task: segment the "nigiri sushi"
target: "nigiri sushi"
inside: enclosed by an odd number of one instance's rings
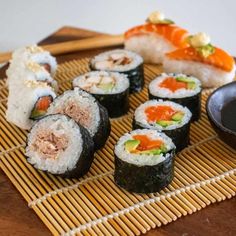
[[[221,49],[214,46],[210,43],[210,37],[204,33],[199,33],[189,37],[190,46],[172,51],[173,52],[166,53],[164,59],[163,64],[163,68],[165,72],[183,73],[194,76],[200,79],[202,83],[203,87],[216,87],[228,83],[232,81],[235,75],[235,63],[233,57],[226,52]]]
[[[129,50],[134,51],[142,56],[146,63],[152,63],[157,64],[162,63],[163,59],[165,53],[179,48],[183,48],[188,46],[187,37],[188,39],[188,34],[187,30],[181,28],[174,24],[174,22],[170,20],[165,18],[163,14],[159,12],[153,12],[149,17],[146,24],[137,26],[132,28],[125,32],[125,48]]]

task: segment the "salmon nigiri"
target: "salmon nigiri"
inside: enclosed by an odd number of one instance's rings
[[[164,71],[169,72],[182,73],[194,76],[200,79],[202,83],[203,87],[216,87],[230,82],[234,79],[235,73],[235,63],[233,57],[223,50],[211,45],[210,41],[210,37],[204,33],[200,33],[189,37],[189,41],[190,45],[188,47],[175,50],[171,52],[166,53],[163,63]]]
[[[179,27],[175,25],[173,21],[166,19],[162,13],[158,12],[153,12],[149,17],[146,24],[137,26],[130,29],[125,33],[125,48],[129,50],[134,51],[141,55],[145,62],[153,63],[157,64],[162,63],[164,55],[166,52],[181,48],[188,46],[187,37],[188,39],[188,33],[186,30]]]

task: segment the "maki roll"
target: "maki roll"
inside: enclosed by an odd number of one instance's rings
[[[11,64],[9,68],[6,73],[8,77],[7,82],[9,89],[23,85],[31,83],[32,85],[33,83],[37,84],[37,82],[43,82],[50,86],[56,91],[58,90],[58,86],[57,81],[52,78],[48,71],[37,63],[30,60],[26,62],[25,63],[23,67],[16,67]]]
[[[125,48],[129,50],[133,51],[141,55],[146,63],[152,63],[157,64],[162,63],[165,53],[179,48],[187,47],[188,45],[187,38],[189,33],[184,29],[178,26],[170,19],[166,19],[164,14],[160,12],[152,12],[148,18],[146,23],[142,25],[136,26],[132,28],[125,32]]]
[[[127,113],[129,108],[129,81],[126,75],[115,72],[96,71],[92,72],[89,72],[74,79],[73,82],[73,87],[78,87],[93,95],[108,111],[109,117],[113,118],[121,116]]]
[[[59,115],[52,115],[46,116],[37,122],[32,128],[28,136],[26,150],[27,161],[37,169],[65,177],[72,178],[77,178],[82,176],[87,173],[93,161],[94,155],[93,141],[87,130],[78,124],[73,120],[67,116],[58,114]]]
[[[152,81],[149,85],[149,99],[156,99],[169,100],[180,104],[189,108],[192,113],[192,121],[196,121],[200,118],[201,106],[201,82],[197,79],[193,77],[182,74],[167,74],[163,73]]]
[[[8,96],[6,116],[7,121],[11,122],[23,129],[30,129],[35,121],[45,115],[49,106],[53,100],[56,96],[54,89],[44,82],[33,81],[29,81],[25,81],[24,85],[18,85],[14,87],[10,87]]]
[[[207,88],[220,86],[230,82],[234,80],[235,74],[235,62],[233,57],[223,50],[219,48],[212,45],[210,41],[210,37],[204,33],[199,33],[189,37],[190,46],[185,48],[179,49],[166,53],[164,58],[163,65],[164,71],[178,73],[182,73],[194,76],[198,78],[202,82],[202,86]]]
[[[75,90],[70,90],[66,91],[61,95],[56,98],[51,104],[46,114],[64,114],[69,116],[79,124],[86,128],[89,132],[94,142],[95,150],[99,149],[103,147],[110,133],[110,123],[107,111],[102,105],[100,105],[94,97],[86,92],[77,88],[73,89]]]
[[[147,193],[158,192],[171,183],[174,173],[174,162],[175,146],[171,139],[164,134],[155,130],[141,129],[143,130],[138,129],[126,134],[120,138],[115,147],[114,154],[115,152],[115,165],[114,180],[117,185],[129,191],[139,193]]]
[[[51,76],[54,76],[57,68],[57,63],[55,57],[52,56],[49,52],[44,50],[43,48],[36,45],[31,45],[33,46],[29,46],[22,48],[17,49],[12,55],[12,58],[11,63],[13,67],[23,67],[27,62],[31,61],[38,64],[39,65],[49,72]]]
[[[54,73],[56,69],[56,62],[54,58],[50,54],[39,47],[33,46],[16,50],[13,54],[9,67],[6,72],[7,76],[7,83],[9,92],[7,104],[6,119],[19,127],[23,129],[29,129],[33,126],[34,121],[44,116],[50,104],[56,96],[56,92],[58,88],[57,81],[53,79],[50,73]],[[44,66],[47,61],[46,59],[39,62],[36,58],[42,58],[40,57],[50,58],[48,62],[53,70],[48,71]]]
[[[119,49],[115,49],[117,50],[113,50],[102,53],[96,56],[91,60],[90,65],[90,66],[92,70],[98,70],[109,71],[118,72],[126,74],[130,82],[130,93],[137,92],[141,91],[144,85],[144,78],[143,61],[142,57],[135,53],[127,50]]]
[[[176,146],[176,151],[179,152],[189,144],[189,140],[190,122],[192,115],[188,108],[182,106],[176,103],[170,101],[154,100],[150,100],[141,105],[135,110],[133,122],[133,129],[152,129],[163,132],[170,137]]]

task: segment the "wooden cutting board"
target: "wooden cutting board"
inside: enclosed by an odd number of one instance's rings
[[[190,216],[184,217],[173,223],[151,231],[146,234],[147,236],[156,235],[201,235],[236,235],[236,228],[235,224],[236,218],[236,200],[234,197],[233,199],[225,201],[219,204],[214,204]],[[17,191],[1,170],[0,171],[0,235],[21,235],[19,236],[32,235],[38,236],[45,235],[50,235],[50,233],[33,211],[28,208],[22,197]],[[69,27],[64,27],[59,30],[41,42],[42,44],[59,42],[76,39],[91,37],[98,35],[98,33],[81,29]],[[103,50],[90,50],[77,53],[62,55],[57,58],[59,63],[73,59],[77,59],[94,55]],[[4,74],[4,69],[2,69],[0,74],[1,78]]]

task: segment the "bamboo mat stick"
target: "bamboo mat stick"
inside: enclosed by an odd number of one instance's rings
[[[57,55],[76,51],[80,51],[84,50],[100,48],[107,47],[115,46],[119,46],[123,45],[124,41],[123,33],[119,35],[105,35],[93,37],[85,39],[75,40],[66,42],[58,43],[47,45],[42,46],[42,48],[48,51],[54,55]],[[0,63],[8,62],[11,58],[12,52],[6,52],[4,53],[0,53]]]

